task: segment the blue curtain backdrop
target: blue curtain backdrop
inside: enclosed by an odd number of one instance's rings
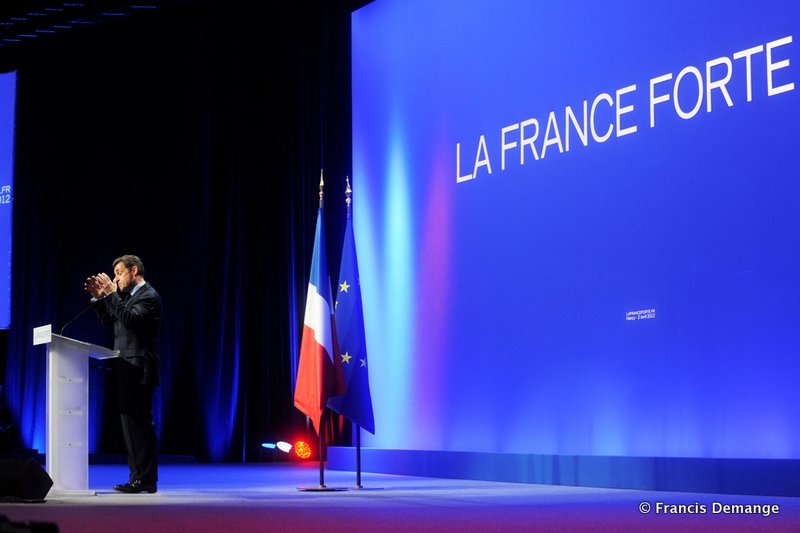
[[[79,30],[5,55],[2,60],[18,69],[12,320],[11,331],[0,333],[3,403],[11,411],[20,447],[45,452],[45,348],[32,346],[32,327],[50,323],[56,332],[89,303],[82,285],[87,274],[111,270],[112,258],[128,252],[142,256],[147,278],[164,297],[162,383],[156,398],[162,454],[191,455],[202,461],[259,460],[261,441],[307,430],[304,417],[292,407],[294,373],[313,238],[320,168],[325,168],[327,198],[343,198],[345,176],[350,173],[350,111],[349,30],[351,5],[320,0],[274,6],[268,17],[253,17],[246,2],[177,3],[153,13]],[[98,363],[90,371],[90,454],[116,454],[123,450],[108,372]],[[69,325],[64,335],[107,346],[110,341],[90,311]],[[329,255],[338,265],[345,204],[329,200]]]

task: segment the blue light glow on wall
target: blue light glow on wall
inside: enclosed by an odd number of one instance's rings
[[[10,327],[11,264],[12,241],[13,166],[14,157],[14,126],[16,91],[16,72],[0,73],[0,329],[6,329]]]
[[[353,14],[353,203],[377,435],[363,435],[365,445],[379,448],[510,453],[735,458],[800,458],[800,327],[800,192],[797,120],[800,115],[800,5],[793,1],[672,3],[610,2],[440,2],[376,0]]]

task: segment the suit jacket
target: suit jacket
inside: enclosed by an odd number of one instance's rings
[[[160,296],[150,283],[146,283],[131,296],[125,295],[115,292],[95,302],[93,307],[105,328],[114,333],[114,349],[119,350],[121,359],[134,367],[123,369],[127,379],[136,384],[155,385],[159,383],[159,368],[160,362],[159,345],[162,311],[162,302]]]

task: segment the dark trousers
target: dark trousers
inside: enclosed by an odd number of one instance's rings
[[[131,379],[138,369],[124,363],[125,368],[118,374],[117,384],[118,398],[124,442],[126,447],[127,458],[130,474],[129,481],[140,480],[146,484],[155,484],[158,479],[157,452],[157,435],[153,418],[153,401],[155,386],[150,384],[138,384]]]

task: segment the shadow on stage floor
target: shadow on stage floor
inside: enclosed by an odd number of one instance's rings
[[[60,533],[115,533],[264,532],[445,531],[536,531],[569,532],[644,531],[751,532],[800,531],[800,498],[656,492],[429,478],[362,473],[362,489],[355,489],[355,472],[325,470],[323,482],[327,488],[342,489],[334,491],[305,491],[300,489],[320,487],[319,463],[259,463],[243,465],[162,465],[157,494],[119,494],[112,490],[113,485],[127,480],[127,467],[120,465],[90,465],[89,486],[94,496],[65,496],[50,492],[43,503],[13,503],[0,505],[0,515],[16,528],[1,531],[48,531],[40,526],[55,526]]]

